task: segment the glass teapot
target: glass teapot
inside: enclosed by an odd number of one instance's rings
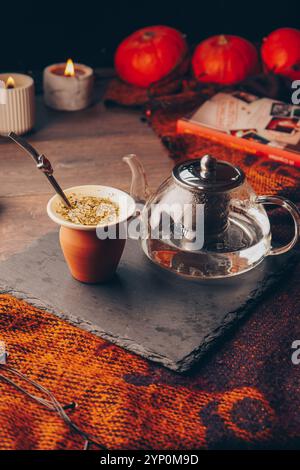
[[[292,202],[277,196],[257,196],[246,179],[243,171],[227,162],[218,160],[208,154],[201,158],[181,163],[175,166],[170,177],[165,180],[154,194],[150,195],[144,170],[140,160],[134,155],[127,155],[123,159],[130,167],[132,174],[131,195],[138,202],[143,204],[140,216],[142,248],[150,260],[162,267],[181,275],[192,278],[208,279],[225,278],[243,273],[253,268],[269,255],[279,255],[288,251],[295,245],[299,237],[300,223],[300,215],[297,208]],[[287,210],[293,218],[295,231],[293,239],[285,246],[273,248],[271,242],[271,230],[268,216],[264,208],[264,204],[276,204]]]

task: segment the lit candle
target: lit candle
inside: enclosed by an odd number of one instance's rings
[[[14,89],[15,87],[15,81],[13,77],[11,76],[9,76],[5,84],[5,88],[10,89]]]
[[[13,131],[17,134],[23,134],[32,129],[34,125],[35,111],[34,82],[32,78],[26,75],[14,73],[8,74],[0,74],[0,80],[2,84],[0,91],[0,134],[6,134]]]
[[[74,62],[70,59],[64,64],[57,64],[51,65],[45,68],[43,77],[44,91],[44,98],[46,105],[57,110],[74,111],[86,108],[92,102],[93,82],[93,69],[83,64],[72,63]]]

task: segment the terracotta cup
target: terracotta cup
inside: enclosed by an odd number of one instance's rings
[[[71,273],[74,278],[85,283],[99,283],[107,281],[112,278],[117,268],[125,246],[126,239],[119,229],[135,212],[135,201],[126,193],[115,188],[95,185],[88,185],[69,188],[65,190],[65,194],[74,194],[80,196],[86,196],[103,197],[108,198],[119,205],[119,215],[117,223],[113,223],[98,227],[86,225],[80,225],[64,220],[57,210],[60,204],[60,199],[58,195],[52,197],[47,206],[47,211],[50,218],[55,222],[60,225],[60,242],[63,253]],[[99,229],[110,229],[111,233],[116,234],[115,238],[99,239]]]

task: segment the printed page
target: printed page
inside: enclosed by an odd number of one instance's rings
[[[258,98],[257,96],[241,91],[236,91],[232,93],[219,93],[202,105],[194,114],[190,120],[212,128],[226,132],[239,137],[257,141],[261,143],[278,147],[283,147],[287,145],[298,147],[300,140],[300,106],[295,106],[266,98]]]

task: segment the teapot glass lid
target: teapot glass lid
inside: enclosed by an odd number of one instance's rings
[[[194,189],[198,189],[211,192],[221,192],[230,190],[239,186],[243,183],[245,176],[243,171],[227,162],[220,161],[210,155],[206,155],[199,159],[193,160],[178,164],[173,170],[173,176],[177,182]]]

